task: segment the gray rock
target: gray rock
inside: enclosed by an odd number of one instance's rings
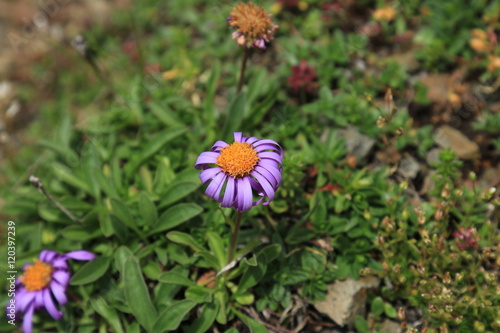
[[[439,154],[444,150],[439,148],[434,148],[430,150],[429,150],[426,156],[426,162],[430,165],[433,163],[439,162]]]
[[[398,168],[398,172],[406,178],[414,179],[417,175],[420,170],[420,164],[413,156],[409,155],[403,158],[400,163]]]
[[[342,138],[346,141],[346,146],[349,154],[356,156],[360,160],[366,157],[373,147],[375,143],[375,140],[359,132],[356,128],[350,126],[344,129],[338,130],[337,135]]]
[[[444,125],[437,129],[434,134],[434,139],[437,144],[443,148],[449,148],[456,153],[459,158],[467,160],[476,159],[480,157],[480,153],[478,144],[472,141],[459,131],[447,125]]]
[[[400,323],[394,321],[389,319],[385,319],[382,323],[380,330],[384,331],[388,333],[401,333],[402,331]]]
[[[350,328],[354,327],[354,319],[356,315],[365,316],[366,310],[366,300],[369,290],[379,287],[380,280],[375,277],[364,277],[357,280],[350,278],[343,281],[336,281],[328,286],[328,289],[326,299],[321,301],[314,303],[315,308],[320,312],[328,316],[338,324],[342,326],[346,325]]]

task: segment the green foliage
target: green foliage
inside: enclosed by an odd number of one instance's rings
[[[457,186],[459,164],[451,151],[445,150],[440,156],[440,161],[434,166],[437,170],[433,195],[434,200],[413,212],[395,213],[387,216],[378,237],[378,246],[383,257],[384,276],[388,277],[393,284],[392,288],[385,287],[382,294],[390,299],[402,297],[408,301],[410,305],[425,309],[430,319],[430,325],[437,328],[444,323],[457,332],[464,332],[475,330],[477,316],[480,312],[484,329],[494,331],[498,325],[494,319],[497,315],[497,311],[492,305],[498,302],[498,281],[493,277],[494,273],[488,269],[490,260],[497,257],[498,249],[494,246],[498,241],[498,235],[494,232],[495,224],[486,219],[483,198],[478,193],[463,186]],[[380,307],[374,303],[380,303],[374,300],[372,307]]]

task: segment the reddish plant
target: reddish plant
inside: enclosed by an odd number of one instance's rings
[[[306,60],[302,60],[300,64],[292,67],[292,75],[288,79],[288,83],[293,94],[299,95],[304,94],[311,96],[315,94],[318,86],[317,80],[318,78],[314,66],[308,66]]]

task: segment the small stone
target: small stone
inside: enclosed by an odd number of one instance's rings
[[[340,326],[354,327],[354,320],[356,315],[365,316],[366,310],[366,301],[369,290],[378,288],[380,281],[377,277],[369,276],[356,280],[349,278],[343,281],[336,281],[332,284],[328,285],[328,289],[326,299],[321,301],[314,303],[315,308],[320,312],[328,316]]]
[[[426,159],[427,164],[432,165],[430,164],[435,163],[439,162],[439,155],[443,150],[439,148],[433,148],[427,152]]]
[[[434,139],[437,144],[443,148],[449,148],[456,153],[459,158],[467,160],[478,159],[480,156],[479,146],[474,142],[469,139],[463,134],[459,131],[447,125],[444,125],[437,129],[434,134]]]
[[[375,143],[375,140],[361,133],[355,128],[350,126],[349,128],[339,130],[337,133],[338,137],[345,139],[347,149],[349,154],[353,155],[359,160],[365,158],[372,149]]]
[[[382,323],[382,324],[380,328],[381,331],[385,331],[387,333],[401,333],[402,331],[401,326],[399,323],[389,319],[385,319]]]
[[[404,157],[401,161],[399,165],[398,172],[406,178],[414,179],[417,175],[420,170],[420,165],[416,159],[413,156],[409,155]]]
[[[450,80],[450,74],[430,74],[421,78],[420,82],[426,87],[428,88],[427,94],[427,98],[432,102],[437,103],[444,104],[448,102],[448,92],[449,92],[448,88]]]

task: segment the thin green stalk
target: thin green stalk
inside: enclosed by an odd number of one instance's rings
[[[240,74],[237,90],[237,93],[240,93],[241,90],[243,85],[245,69],[246,69],[246,65],[248,58],[249,52],[249,48],[245,46],[244,49],[243,57],[241,65]]]
[[[238,212],[236,222],[234,226],[233,231],[230,242],[230,247],[228,259],[228,265],[233,260],[238,239],[239,232],[242,216],[242,212]]]

